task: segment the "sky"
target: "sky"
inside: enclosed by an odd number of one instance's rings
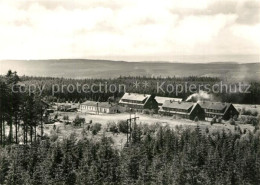
[[[73,58],[83,58],[133,60],[173,60],[175,56],[191,56],[195,55],[204,56],[208,55],[217,56],[230,55],[234,56],[241,55],[249,56],[254,55],[259,63],[260,45],[260,0],[146,0],[64,0],[60,1],[54,0],[32,0],[28,1],[18,0],[0,0],[0,59],[50,59]]]

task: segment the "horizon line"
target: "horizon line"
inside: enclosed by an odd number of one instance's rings
[[[198,64],[217,63],[225,63],[244,64],[256,64],[260,63],[260,55],[256,54],[251,54],[253,55],[178,55],[178,57],[184,56],[183,57],[202,56],[202,57],[205,56],[258,56],[258,61],[253,62],[253,61],[248,62],[244,61],[245,62],[225,59],[223,60],[219,59],[214,61],[192,61],[188,62],[182,61],[175,60],[177,61],[163,60],[133,60],[121,59],[123,60],[118,59],[100,58],[91,58],[93,57],[87,58],[59,58],[39,59],[0,59],[0,61],[44,61],[50,61],[54,60],[58,61],[67,60],[81,60],[92,61],[115,62],[134,63],[166,63],[193,64]]]

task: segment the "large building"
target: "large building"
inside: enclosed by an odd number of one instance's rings
[[[202,102],[198,102],[200,106],[204,109],[206,119],[207,118],[211,118],[215,117],[225,119],[223,120],[228,120],[236,115],[237,117],[239,114],[239,113],[231,103],[212,102],[209,101],[200,101]]]
[[[176,98],[166,97],[156,96],[155,99],[157,102],[159,107],[161,107],[166,100],[177,101],[175,102],[180,102],[183,100],[180,98]]]
[[[80,104],[80,106],[79,111],[83,112],[94,113],[98,114],[99,113],[109,113],[107,114],[117,113],[118,111],[118,106],[117,104],[113,104],[109,102],[99,102],[91,101],[87,101],[85,102]]]
[[[129,93],[125,93],[121,99],[120,98],[119,105],[121,106],[127,108],[125,109],[129,108],[133,109],[136,111],[140,111],[140,112],[145,109],[153,109],[157,111],[158,109],[158,104],[155,99],[154,96],[146,94]]]
[[[205,114],[203,110],[199,104],[198,103],[186,102],[178,102],[170,100],[166,100],[163,104],[161,108],[159,109],[159,113],[163,115],[172,116],[174,115],[179,117],[193,120],[194,120],[197,116],[199,120],[204,120],[205,118]]]

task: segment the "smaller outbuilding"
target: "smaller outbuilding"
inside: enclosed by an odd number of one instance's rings
[[[205,118],[205,114],[203,110],[199,104],[198,103],[186,102],[178,102],[170,100],[166,100],[163,104],[159,110],[159,113],[163,115],[169,116],[173,116],[174,115],[179,117],[193,120],[194,120],[197,116],[199,120],[204,120]]]
[[[99,114],[97,113],[108,113],[106,114],[118,113],[118,106],[119,105],[108,102],[99,102],[91,101],[88,101],[81,103],[79,109],[80,112],[86,112]]]

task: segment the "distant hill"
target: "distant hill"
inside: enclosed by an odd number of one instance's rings
[[[99,60],[77,59],[64,59],[60,60],[8,60],[0,61],[0,74],[5,74],[8,69],[16,70],[19,75],[40,76],[60,77],[71,78],[113,78],[121,76],[159,76],[163,77],[174,76],[200,76],[219,77],[235,81],[244,80],[260,80],[260,63],[251,63],[241,64],[233,62],[223,63],[219,62],[211,63],[180,63],[158,62],[129,62],[121,61]]]

